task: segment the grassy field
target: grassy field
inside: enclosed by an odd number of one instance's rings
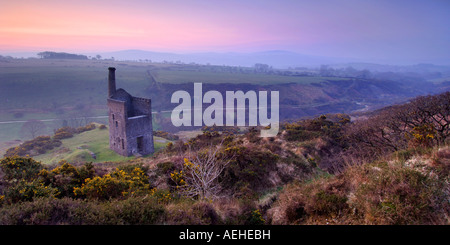
[[[151,84],[151,79],[148,73],[149,69],[157,81],[161,83],[182,83],[191,82],[214,83],[243,83],[266,84],[289,83],[306,83],[319,82],[337,78],[317,77],[300,77],[276,75],[247,73],[235,73],[224,71],[215,71],[204,68],[198,70],[192,69],[185,69],[181,66],[167,67],[168,65],[160,64],[102,61],[87,60],[83,61],[75,60],[57,60],[26,59],[22,60],[12,60],[7,63],[0,62],[0,111],[24,111],[38,113],[51,112],[81,104],[95,106],[104,106],[106,101],[107,81],[107,67],[114,65],[117,69],[116,74],[117,88],[122,87],[135,96],[145,96],[145,91]],[[4,119],[5,115],[1,115],[0,119]]]
[[[245,83],[266,85],[269,84],[292,83],[301,83],[306,84],[326,81],[327,80],[343,80],[343,78],[329,77],[309,77],[287,76],[256,73],[234,73],[224,72],[202,71],[198,71],[190,70],[192,71],[180,70],[158,70],[157,72],[156,81],[164,83],[184,83],[189,82],[212,83]]]
[[[118,87],[125,87],[130,92],[138,96],[142,95],[141,91],[145,88],[149,86],[149,81],[146,77],[146,66],[137,66],[121,65],[116,63],[95,61],[77,61],[57,60],[53,61],[43,60],[14,60],[14,62],[5,64],[0,62],[0,109],[15,109],[13,110],[33,109],[37,112],[47,111],[55,109],[74,106],[78,104],[105,105],[107,84],[107,66],[116,66],[119,71],[116,78]]]
[[[86,116],[95,117],[107,115],[106,99],[107,89],[107,67],[113,66],[117,68],[116,74],[117,88],[124,88],[133,95],[139,97],[148,97],[148,90],[154,78],[158,83],[166,83],[177,84],[189,82],[216,83],[244,83],[261,84],[300,83],[304,84],[345,78],[309,77],[301,77],[250,73],[230,72],[225,67],[209,66],[198,66],[174,64],[164,64],[99,60],[56,60],[34,59],[12,59],[0,61],[0,142],[9,142],[15,140],[27,140],[19,134],[24,121],[32,119],[57,119],[53,121],[45,121],[47,128],[42,134],[52,134],[54,129],[61,127],[63,120]],[[11,124],[1,124],[6,121],[18,121]],[[154,122],[154,130],[158,129],[158,125]],[[100,123],[105,123],[98,120],[91,120]],[[249,68],[244,71],[248,72]]]
[[[109,136],[107,128],[102,130],[97,127],[96,129],[76,135],[74,137],[62,140],[63,144],[59,147],[52,150],[47,153],[33,157],[35,159],[40,161],[45,164],[57,163],[61,160],[66,160],[72,163],[95,162],[108,162],[129,160],[135,158],[134,156],[130,157],[125,157],[121,156],[109,149]],[[154,143],[155,151],[162,149],[169,141],[159,137],[154,137]],[[96,156],[95,160],[91,155],[92,151]]]

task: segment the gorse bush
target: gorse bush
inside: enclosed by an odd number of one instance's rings
[[[420,145],[418,146],[423,146],[428,147],[432,145],[432,141],[436,138],[436,131],[432,124],[424,124],[422,125],[413,127],[407,135],[411,137],[410,142],[415,146]]]
[[[24,157],[15,156],[11,157],[6,157],[2,159],[0,163],[1,169],[4,174],[3,178],[1,182],[6,187],[3,191],[2,202],[9,203],[16,203],[20,201],[31,201],[37,197],[53,197],[58,194],[57,189],[51,187],[45,186],[43,182],[37,179],[40,172],[43,168],[42,164],[29,157]]]
[[[92,162],[86,162],[86,163],[81,166],[82,167],[77,168],[78,173],[80,177],[81,183],[84,183],[87,178],[92,179],[96,174],[94,166]]]
[[[5,193],[5,201],[10,203],[14,203],[28,201],[32,201],[36,198],[43,197],[51,197],[56,198],[57,195],[59,195],[58,189],[54,188],[50,186],[47,186],[42,182],[36,179],[29,181],[22,179],[21,180],[15,181],[13,185],[8,188]]]
[[[76,130],[71,127],[65,126],[67,127],[63,127],[56,130],[53,137],[55,139],[59,139],[59,140],[73,137],[75,131]]]
[[[102,177],[97,176],[91,179],[86,179],[84,184],[80,187],[75,187],[73,191],[76,196],[86,197],[90,199],[94,199],[107,200],[113,198],[126,197],[148,192],[150,191],[150,186],[147,175],[140,168],[136,167],[132,171],[128,173],[123,170],[117,169],[111,173],[107,174]]]
[[[89,123],[91,124],[88,124],[84,126],[79,127],[74,130],[77,133],[81,133],[83,132],[92,130],[96,128],[96,125],[93,123]]]
[[[248,225],[264,225],[265,223],[265,221],[259,209],[254,209],[249,216],[248,221]]]
[[[27,141],[26,141],[18,146],[7,149],[7,150],[4,156],[8,157],[17,156],[27,156],[25,155],[33,156],[45,153],[45,152],[61,145],[62,144],[60,140],[52,138],[49,136],[39,136],[31,140]]]
[[[1,160],[0,163],[1,168],[5,175],[3,179],[8,181],[13,180],[20,180],[22,179],[27,180],[31,180],[37,177],[39,173],[43,168],[42,164],[29,157],[11,156],[13,157],[6,157]]]
[[[49,172],[46,168],[40,171],[39,175],[45,184],[45,185],[50,186],[57,188],[59,192],[59,196],[64,197],[75,197],[73,190],[77,187],[80,187],[83,181],[82,177],[76,168],[72,165],[64,161],[61,161],[59,166]]]
[[[62,145],[61,139],[71,138],[75,134],[95,129],[96,125],[93,123],[80,127],[76,128],[68,127],[63,127],[55,130],[53,137],[49,136],[39,136],[31,140],[26,141],[18,146],[7,149],[4,155],[5,157],[10,156],[34,156],[44,154],[50,150],[51,150]]]
[[[92,130],[96,128],[96,125],[93,123],[92,123],[76,128],[70,127],[68,126],[60,128],[56,130],[55,130],[53,138],[56,139],[64,139],[73,137],[74,134],[78,134],[83,132]]]

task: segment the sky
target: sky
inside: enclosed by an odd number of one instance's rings
[[[448,62],[450,58],[450,1],[446,0],[236,0],[96,0],[65,1],[61,0],[0,0],[0,52],[46,51],[75,52],[106,52],[133,49],[156,51],[185,53],[194,52],[255,52],[269,50],[285,50],[310,55],[388,60],[400,59],[421,62]]]

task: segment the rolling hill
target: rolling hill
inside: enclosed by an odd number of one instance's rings
[[[118,88],[124,88],[134,96],[151,98],[153,112],[160,112],[154,122],[155,129],[174,130],[169,121],[170,113],[165,113],[177,106],[170,102],[171,93],[181,89],[192,93],[193,82],[202,82],[205,90],[216,90],[222,93],[231,90],[255,91],[266,90],[280,91],[280,118],[285,119],[314,116],[326,113],[350,113],[360,110],[373,109],[396,103],[401,103],[415,96],[445,91],[445,79],[438,82],[429,82],[414,76],[396,76],[387,74],[379,78],[346,77],[342,75],[321,75],[319,70],[278,70],[258,71],[253,67],[241,67],[172,63],[134,62],[128,61],[96,60],[21,59],[0,58],[0,142],[8,142],[29,139],[21,135],[21,128],[24,122],[31,119],[45,120],[46,128],[42,134],[51,134],[53,130],[66,124],[75,127],[91,122],[105,123],[106,109],[107,67],[112,66],[117,68],[116,78]],[[439,67],[425,66],[434,75]],[[280,54],[272,51],[271,55]]]
[[[34,156],[35,159],[45,164],[55,164],[62,160],[65,160],[72,163],[78,163],[91,162],[95,163],[124,161],[133,159],[137,157],[125,157],[121,156],[109,149],[109,134],[107,129],[100,129],[97,126],[96,129],[78,134],[74,135],[74,137],[66,139],[62,139],[62,145],[44,154]],[[154,137],[155,152],[164,147],[169,141],[159,137]]]

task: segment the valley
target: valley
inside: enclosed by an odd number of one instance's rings
[[[385,106],[406,101],[414,96],[445,91],[447,79],[443,78],[437,81],[435,77],[429,82],[418,74],[414,76],[397,73],[389,76],[385,73],[373,73],[372,77],[364,78],[350,73],[341,75],[337,69],[309,68],[274,69],[260,65],[253,67],[224,66],[192,64],[136,62],[132,61],[94,60],[23,59],[0,58],[0,142],[12,142],[29,139],[22,131],[23,122],[30,120],[40,120],[47,126],[39,133],[50,135],[56,129],[65,125],[76,127],[92,122],[106,123],[106,67],[117,66],[117,79],[118,87],[126,87],[127,91],[138,96],[151,98],[155,130],[160,129],[172,132],[195,129],[186,127],[182,129],[174,127],[170,121],[170,111],[177,105],[170,103],[171,95],[178,90],[193,92],[193,82],[202,82],[205,90],[216,90],[224,95],[226,91],[251,90],[258,91],[271,90],[280,92],[280,120],[285,120],[309,117],[327,113],[350,113],[376,109]],[[445,77],[448,71],[444,69],[441,75]]]

